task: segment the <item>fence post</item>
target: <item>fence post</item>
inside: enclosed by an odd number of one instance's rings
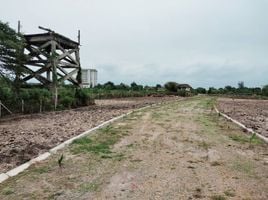
[[[24,113],[24,100],[22,98],[22,113]]]
[[[42,100],[40,100],[40,104],[39,111],[41,114],[42,110]]]
[[[0,101],[0,118],[1,116],[1,110],[2,106],[1,99]]]

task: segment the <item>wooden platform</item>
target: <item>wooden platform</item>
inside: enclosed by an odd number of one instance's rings
[[[76,86],[80,86],[79,80],[77,80],[76,76],[79,70],[81,70],[79,54],[79,43],[72,40],[60,34],[56,33],[52,31],[46,33],[34,34],[30,34],[24,35],[27,44],[24,51],[28,58],[26,63],[25,68],[26,73],[24,74],[23,81],[28,81],[32,79],[36,79],[42,84],[49,87],[62,84],[66,79]]]

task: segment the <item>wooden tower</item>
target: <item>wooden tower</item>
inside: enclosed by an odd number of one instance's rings
[[[49,87],[56,85],[58,85],[67,80],[73,84],[79,86],[80,84],[75,76],[81,68],[80,64],[79,51],[79,43],[72,40],[49,29],[38,27],[47,31],[47,33],[24,35],[26,42],[25,52],[28,58],[26,64],[25,68],[26,72],[25,77],[21,80],[26,81],[33,79],[33,78],[37,80],[42,84]]]
[[[36,34],[30,34],[24,35],[26,42],[25,50],[24,51],[27,57],[27,61],[25,64],[25,72],[24,77],[21,79],[26,82],[32,79],[36,80],[43,85],[53,90],[55,99],[55,108],[57,105],[57,87],[64,82],[68,81],[77,86],[80,87],[80,82],[77,78],[77,73],[81,72],[80,59],[79,55],[80,31],[78,34],[78,43],[68,38],[49,29],[38,27],[41,29],[47,31],[46,33]]]

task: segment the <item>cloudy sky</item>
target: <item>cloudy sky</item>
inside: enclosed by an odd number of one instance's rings
[[[77,30],[81,29],[81,63],[83,68],[90,68],[94,66],[98,71],[99,82],[103,83],[108,81],[130,83],[134,81],[141,84],[155,85],[157,82],[162,84],[168,81],[175,81],[181,83],[188,83],[195,87],[201,86],[206,87],[212,86],[221,87],[228,85],[237,86],[238,81],[244,81],[246,86],[262,86],[268,83],[268,0],[74,0],[23,0],[0,0],[0,21],[9,22],[11,27],[16,28],[18,19],[22,24],[22,32],[27,33],[39,33],[38,25],[50,28],[75,40],[77,39]]]

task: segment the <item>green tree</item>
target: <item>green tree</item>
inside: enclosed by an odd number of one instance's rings
[[[139,90],[143,90],[143,86],[141,85],[136,84],[138,83],[132,82],[130,85],[132,90],[138,91]]]
[[[129,89],[129,86],[127,84],[121,83],[120,84],[116,86],[116,88],[121,90],[125,90]]]
[[[244,86],[244,83],[245,82],[242,81],[238,82],[238,89],[242,89],[246,86]]]
[[[206,94],[206,89],[201,87],[197,87],[199,88],[196,88],[196,92],[199,94]]]
[[[268,85],[265,85],[262,89],[262,95],[267,96],[268,96]]]
[[[23,51],[25,42],[23,36],[19,34],[8,25],[8,23],[4,23],[0,21],[0,76],[3,77],[7,78],[13,81],[12,84],[18,93],[19,87],[20,89],[21,82],[20,78],[24,71],[24,64],[26,60],[26,56],[25,56]]]
[[[115,89],[115,86],[113,82],[109,81],[105,83],[104,86],[105,89],[111,90]]]
[[[229,85],[227,85],[226,87],[225,85],[224,91],[225,89],[225,93],[235,93],[236,92],[236,88]]]
[[[208,94],[218,94],[218,90],[217,89],[213,87],[209,87],[208,92]]]
[[[174,82],[167,82],[167,84],[166,82],[164,86],[166,89],[167,90],[171,92],[177,92],[178,87],[178,83]]]

